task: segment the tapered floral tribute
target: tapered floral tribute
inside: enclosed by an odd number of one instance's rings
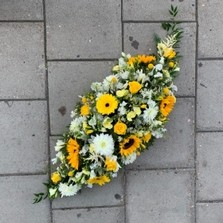
[[[72,120],[67,131],[57,142],[55,147],[56,157],[52,160],[53,164],[57,165],[56,171],[52,173],[49,183],[44,184],[47,186],[47,193],[43,193],[35,194],[34,203],[36,203],[47,197],[53,199],[58,197],[71,196],[75,195],[84,187],[92,187],[96,184],[101,186],[110,182],[113,178],[117,176],[117,172],[126,165],[133,163],[142,152],[149,148],[151,143],[156,139],[162,137],[166,130],[165,125],[168,121],[168,117],[174,107],[176,100],[174,94],[177,88],[173,83],[173,79],[179,71],[179,54],[176,50],[182,35],[182,31],[173,20],[177,13],[177,8],[172,6],[169,11],[172,16],[172,22],[168,23],[163,23],[162,26],[167,32],[166,38],[162,40],[156,36],[155,40],[157,48],[157,52],[149,55],[139,55],[133,56],[123,53],[116,66],[112,68],[111,75],[107,76],[102,82],[95,82],[91,84],[91,89],[86,95],[82,96],[80,101],[71,113]]]

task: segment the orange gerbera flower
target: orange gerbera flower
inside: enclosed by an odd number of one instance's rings
[[[68,162],[73,168],[77,170],[79,166],[79,153],[80,147],[76,140],[71,138],[70,138],[67,144],[67,150],[68,154],[67,158]]]

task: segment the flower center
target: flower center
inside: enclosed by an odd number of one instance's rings
[[[128,142],[124,144],[124,148],[122,149],[127,149],[131,147],[134,143],[135,142],[134,139],[129,139],[129,141]]]
[[[102,149],[103,148],[106,146],[106,142],[102,142],[101,145]]]
[[[106,102],[105,107],[109,107],[109,103],[107,103]]]

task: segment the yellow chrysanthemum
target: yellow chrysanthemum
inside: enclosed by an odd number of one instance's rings
[[[126,156],[130,155],[136,151],[140,148],[141,142],[140,138],[136,137],[138,136],[132,135],[122,141],[120,144],[120,153],[122,156]]]
[[[83,102],[81,103],[86,103],[87,101],[87,99],[84,95],[81,100]]]
[[[150,140],[152,136],[150,132],[148,132],[148,133],[144,135],[143,140],[144,142],[148,143]]]
[[[163,56],[169,59],[171,59],[175,57],[176,55],[176,53],[174,49],[172,48],[166,48],[165,47]]]
[[[55,184],[56,184],[61,181],[61,177],[59,173],[57,172],[55,172],[51,174],[51,181]]]
[[[112,159],[108,157],[106,157],[105,164],[106,170],[109,171],[117,172],[118,168],[118,164],[116,160],[114,159]]]
[[[67,158],[68,162],[73,168],[77,170],[79,166],[79,151],[80,147],[76,140],[71,138],[70,138],[67,144],[67,150],[68,154]]]
[[[82,106],[80,110],[80,112],[82,116],[86,116],[90,114],[90,107],[86,104]]]
[[[133,66],[135,62],[136,63],[137,62],[137,58],[135,57],[130,57],[128,60],[128,65]]]
[[[104,175],[102,176],[92,178],[87,181],[88,184],[97,184],[101,186],[105,184],[106,183],[110,182],[110,178],[108,176]]]
[[[176,98],[174,96],[170,95],[168,96],[161,101],[160,106],[160,110],[161,114],[165,117],[169,115],[173,108],[175,103],[176,103]]]
[[[138,62],[141,63],[146,63],[144,64],[150,63],[156,60],[156,58],[155,57],[150,55],[151,56],[142,55],[138,55]]]
[[[129,89],[130,93],[135,94],[139,92],[142,87],[142,86],[139,82],[135,81],[131,81],[133,82],[129,82]]]
[[[114,132],[119,135],[125,135],[126,134],[127,126],[126,124],[120,121],[118,121],[114,126]]]
[[[118,102],[116,98],[116,97],[112,96],[114,95],[108,94],[104,94],[102,95],[97,99],[96,106],[97,111],[103,115],[108,115],[112,113],[116,110],[118,106]]]
[[[170,93],[170,91],[168,87],[164,87],[166,88],[163,88],[163,92],[165,95],[169,95]]]

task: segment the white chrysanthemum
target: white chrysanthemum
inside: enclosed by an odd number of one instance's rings
[[[69,185],[65,183],[60,183],[59,186],[59,190],[61,194],[61,197],[66,196],[72,196],[76,194],[81,188],[79,185],[71,185],[67,186]]]
[[[136,159],[137,157],[136,153],[132,153],[131,155],[127,156],[123,156],[122,158],[122,162],[126,165],[133,163]]]
[[[151,123],[149,122],[153,121],[157,114],[159,109],[158,108],[156,105],[157,104],[153,101],[149,101],[148,104],[149,104],[149,108],[145,110],[143,114],[143,118],[145,123]]]
[[[96,136],[93,140],[94,147],[94,151],[98,154],[108,156],[112,155],[114,151],[114,142],[112,136],[108,135],[109,134],[105,134],[101,133],[103,134],[97,135]]]
[[[56,145],[54,148],[55,148],[55,151],[59,151],[60,149],[64,147],[65,143],[63,140],[57,140]]]

